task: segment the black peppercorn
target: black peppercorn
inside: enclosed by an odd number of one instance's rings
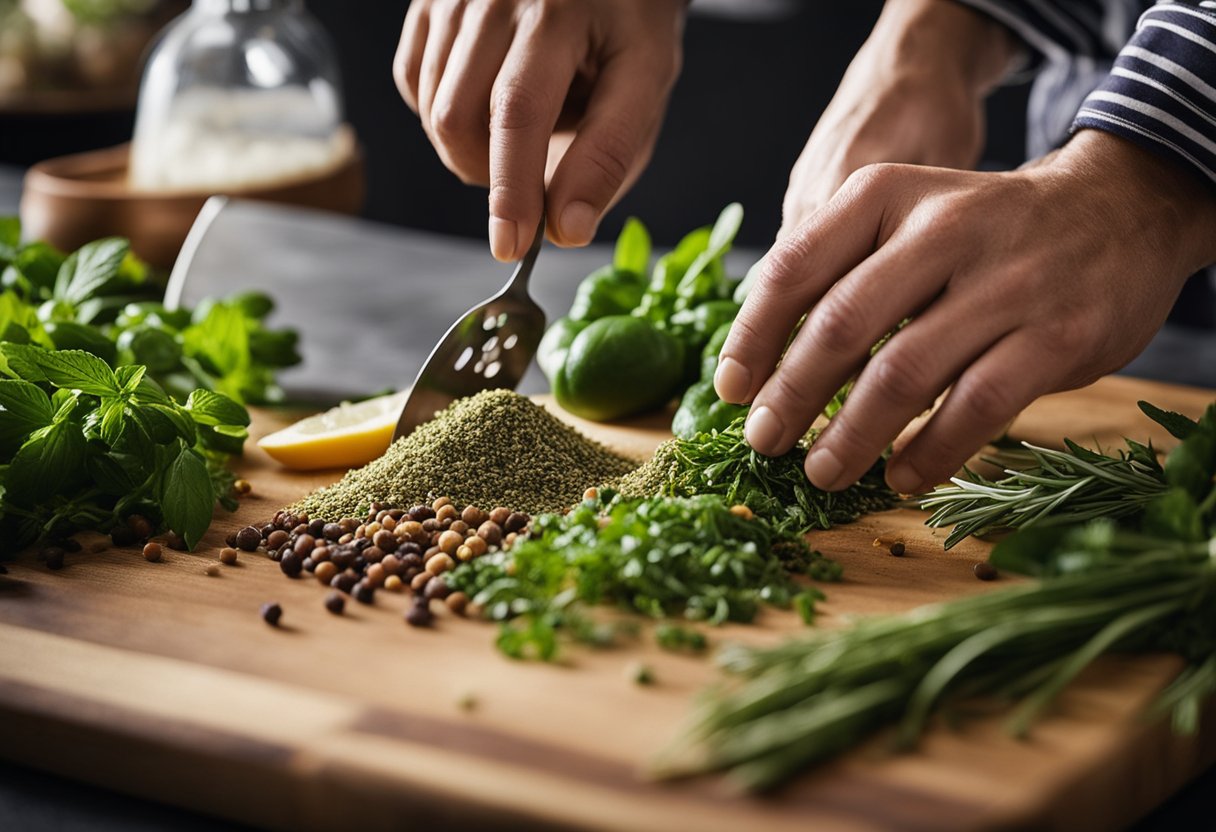
[[[262,540],[262,536],[258,529],[251,526],[247,526],[236,533],[236,547],[248,552],[256,551]]]
[[[288,576],[294,578],[300,575],[303,568],[303,558],[294,552],[287,552],[281,557],[280,564],[281,571]]]
[[[889,546],[889,551],[892,556],[901,557],[905,554],[906,550],[905,542],[900,541],[896,541]]]
[[[337,523],[329,523],[323,525],[321,536],[328,540],[337,541],[344,533],[343,527]]]
[[[154,530],[150,522],[145,516],[134,514],[127,517],[127,524],[135,536],[136,540],[145,540],[153,534]]]
[[[405,554],[401,557],[401,565],[407,569],[420,569],[424,566],[424,562],[420,553],[416,552]]]
[[[330,585],[341,592],[349,594],[359,581],[359,576],[353,572],[347,571],[337,575],[331,580]]]
[[[973,567],[973,573],[979,580],[986,581],[991,581],[996,579],[999,574],[997,568],[987,561],[976,563]]]
[[[374,602],[375,589],[369,584],[363,581],[358,581],[350,591],[355,600],[362,604],[369,605]]]
[[[408,512],[409,519],[420,523],[435,517],[435,511],[430,506],[424,505],[419,505],[411,508]]]
[[[309,522],[308,531],[315,539],[323,536],[324,529],[327,524],[321,519],[314,519]]]
[[[531,520],[526,514],[515,512],[508,516],[503,528],[508,533],[517,533],[524,529]]]
[[[282,608],[278,603],[268,602],[261,605],[260,614],[263,620],[268,624],[272,626],[277,626],[282,616]]]
[[[166,545],[171,549],[178,551],[185,551],[187,547],[184,540],[181,535],[171,531],[166,536]]]
[[[440,578],[434,578],[427,583],[424,592],[424,597],[428,600],[443,600],[450,592],[450,590],[445,582]]]
[[[331,592],[326,598],[324,603],[327,610],[334,615],[340,615],[344,612],[345,604],[345,597],[339,592]]]

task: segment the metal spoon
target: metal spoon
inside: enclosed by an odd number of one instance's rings
[[[454,323],[435,347],[419,372],[399,418],[393,439],[406,436],[456,399],[469,396],[486,389],[515,389],[523,377],[544,333],[546,318],[544,312],[528,293],[528,282],[544,237],[545,219],[542,215],[539,227],[529,250],[517,264],[510,279],[501,291],[472,308]]]

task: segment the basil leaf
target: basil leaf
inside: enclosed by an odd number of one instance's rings
[[[191,393],[185,407],[199,424],[214,426],[218,425],[247,426],[251,423],[248,411],[226,395],[203,389],[197,389]]]
[[[165,521],[169,528],[182,536],[188,548],[193,549],[198,543],[210,524],[216,500],[205,462],[197,452],[184,448],[168,467],[164,474],[161,499]]]
[[[129,250],[128,240],[112,237],[90,242],[69,256],[58,272],[54,294],[54,298],[74,304],[79,304],[98,294],[103,294],[106,288],[112,285],[119,275],[120,267]]]
[[[13,265],[28,282],[31,290],[31,299],[44,300],[50,297],[56,282],[57,276],[65,261],[65,255],[46,243],[35,242],[23,247]]]
[[[20,237],[21,233],[20,222],[17,217],[0,217],[0,263],[10,263],[17,257],[20,244]]]
[[[113,370],[102,359],[91,353],[79,350],[64,350],[52,352],[38,350],[32,353],[46,380],[60,388],[75,389],[90,395],[103,396],[113,396],[122,393]]]
[[[651,252],[651,238],[644,224],[635,217],[628,217],[615,245],[613,265],[617,270],[626,271],[641,276],[646,275]]]
[[[17,447],[31,433],[50,424],[54,416],[54,411],[47,393],[33,383],[20,380],[5,379],[0,381],[0,446],[6,449],[5,456],[12,449]]]
[[[244,443],[248,436],[248,431],[242,427],[222,425],[212,426],[201,424],[197,426],[199,439],[204,448],[210,451],[216,451],[228,454],[239,455],[243,453]]]
[[[11,500],[19,500],[26,504],[36,503],[62,493],[78,479],[83,470],[82,462],[87,452],[87,444],[79,425],[64,421],[36,431],[17,452],[7,472],[6,485]]]

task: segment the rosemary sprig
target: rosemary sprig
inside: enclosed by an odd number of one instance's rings
[[[920,499],[919,507],[934,512],[925,523],[932,528],[954,525],[944,544],[947,550],[969,536],[1045,523],[1060,524],[1078,523],[1097,518],[1120,518],[1136,514],[1168,488],[1161,467],[1151,446],[1128,441],[1129,450],[1110,456],[1090,451],[1066,440],[1068,450],[1052,450],[1022,442],[1030,466],[1022,468],[1004,467],[1005,478],[991,481],[968,469],[965,476],[952,479],[954,485],[943,487]],[[985,459],[996,466],[1008,461],[1009,457]]]

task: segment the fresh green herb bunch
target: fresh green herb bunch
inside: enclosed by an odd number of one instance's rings
[[[112,368],[96,355],[78,350],[49,351],[39,346],[2,342],[0,348],[0,440],[0,547],[11,552],[46,538],[61,538],[81,529],[107,529],[135,512],[180,534],[190,548],[194,547],[210,524],[216,500],[231,508],[232,476],[224,466],[229,453],[239,452],[250,420],[243,406],[219,393],[196,389],[183,406],[177,403],[136,364]]]
[[[566,515],[550,514],[534,519],[532,535],[507,552],[489,555],[464,564],[445,577],[450,588],[467,593],[489,618],[504,622],[498,643],[501,650],[516,657],[532,654],[547,660],[556,655],[559,629],[579,641],[610,642],[612,633],[591,624],[585,613],[585,605],[608,604],[656,618],[675,616],[716,624],[731,621],[752,621],[763,603],[787,608],[804,590],[791,576],[822,560],[800,536],[781,531],[758,517],[748,518],[736,512],[719,496],[618,500],[604,488],[596,499],[587,500]]]
[[[1066,450],[1044,449],[1023,442],[1024,453],[991,458],[986,461],[1004,467],[1005,477],[993,482],[968,469],[965,478],[955,478],[952,486],[940,488],[919,500],[920,508],[934,512],[925,523],[932,527],[955,526],[944,543],[947,550],[968,536],[1044,524],[1071,524],[1097,518],[1116,519],[1137,516],[1169,487],[1169,479],[1152,446],[1125,439],[1126,449],[1113,456],[1091,451],[1065,438]],[[1197,423],[1144,402],[1138,403],[1142,411],[1181,440],[1195,432]],[[1190,459],[1191,450],[1177,450],[1173,468],[1202,466],[1203,462]]]
[[[895,726],[897,748],[914,746],[934,713],[982,696],[1017,705],[1007,726],[1021,737],[1067,685],[1100,655],[1112,651],[1177,651],[1189,666],[1152,707],[1152,714],[1172,713],[1176,730],[1194,731],[1203,702],[1216,692],[1216,493],[1216,404],[1198,422],[1145,408],[1183,442],[1168,456],[1163,472],[1166,487],[1139,512],[1122,519],[1025,527],[996,546],[990,561],[998,567],[1039,577],[1041,581],[860,623],[849,629],[764,650],[741,649],[725,658],[726,665],[742,680],[705,698],[689,732],[658,765],[658,774],[669,776],[724,769],[748,789],[772,788],[806,767],[853,747],[885,726]]]
[[[154,298],[160,288],[151,280],[146,266],[131,254],[126,239],[108,238],[90,243],[68,256],[41,242],[20,243],[20,224],[14,219],[0,219],[0,340],[61,350],[76,349],[91,352],[112,366],[144,365],[148,377],[179,402],[184,402],[193,390],[200,387],[221,392],[238,401],[260,403],[282,398],[274,379],[276,370],[298,363],[297,334],[291,330],[272,330],[262,323],[274,306],[269,297],[252,291],[221,300],[206,300],[195,309],[167,309]]]
[[[780,457],[768,457],[754,451],[744,439],[744,418],[738,418],[725,430],[698,434],[691,439],[673,439],[663,445],[649,463],[620,481],[621,492],[630,496],[661,494],[670,496],[721,495],[728,504],[743,504],[785,532],[797,534],[855,521],[860,515],[891,508],[898,498],[884,483],[884,461],[880,459],[857,484],[841,492],[825,492],[811,485],[803,468],[809,443],[802,443]]]

